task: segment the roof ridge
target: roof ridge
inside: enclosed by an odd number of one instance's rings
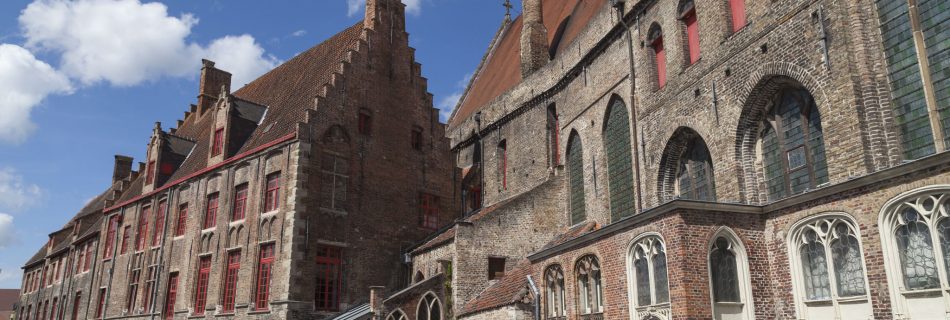
[[[460,107],[467,97],[473,85],[483,69],[494,53],[503,35],[507,33],[514,20],[505,18],[499,27],[491,41],[487,50],[472,76],[469,80],[463,93],[453,108],[453,110],[448,119],[447,123],[452,123],[452,120],[456,115]],[[520,19],[520,16],[515,19]]]

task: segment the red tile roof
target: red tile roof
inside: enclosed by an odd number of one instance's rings
[[[483,62],[456,108],[449,122],[450,127],[457,125],[483,107],[483,106],[521,82],[520,61],[520,41],[523,25],[523,20],[520,15],[504,30],[498,35],[494,46],[490,48]],[[548,32],[548,43],[550,44],[556,35],[559,27],[564,19],[569,17],[555,55],[571,44],[599,10],[608,1],[604,0],[548,0],[542,2],[542,15],[544,24]]]
[[[532,265],[526,258],[506,273],[504,277],[488,287],[473,299],[464,305],[459,314],[460,316],[493,309],[521,302],[529,292],[527,277],[532,273]]]
[[[454,240],[456,232],[456,228],[454,225],[452,228],[448,229],[432,238],[410,252],[413,254],[418,254],[440,246],[446,243],[448,243]]]

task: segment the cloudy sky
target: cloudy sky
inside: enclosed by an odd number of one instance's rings
[[[60,227],[86,203],[109,185],[114,154],[125,154],[142,160],[153,123],[160,120],[169,129],[196,98],[200,59],[207,58],[234,74],[233,90],[362,18],[364,0],[294,0],[278,1],[228,0],[178,1],[112,0],[5,0],[0,3],[0,288],[19,288],[22,264],[47,240],[49,233]],[[402,0],[407,6],[407,27],[438,107],[442,109],[444,122],[504,16],[503,0]]]

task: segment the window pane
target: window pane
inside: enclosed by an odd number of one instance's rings
[[[637,289],[637,301],[639,306],[644,306],[651,305],[652,301],[650,289],[650,283],[649,268],[647,258],[642,248],[637,248],[636,259],[634,263]]]
[[[940,244],[943,255],[944,261],[944,267],[946,271],[950,274],[950,219],[945,218],[938,222],[937,231],[939,235]],[[948,209],[950,209],[950,204],[947,204]]]
[[[655,281],[656,302],[657,304],[669,302],[669,293],[666,256],[661,244],[657,243],[657,248],[658,252],[653,259],[653,265]]]
[[[730,251],[728,241],[724,238],[718,238],[710,256],[710,263],[714,300],[716,302],[741,302],[739,297],[738,276],[737,263],[735,254]]]
[[[814,231],[810,230],[805,233],[805,239],[806,243],[800,247],[800,255],[802,264],[806,296],[808,300],[822,300],[830,298],[830,286],[826,256],[823,244],[817,242],[817,236]]]
[[[762,153],[764,157],[764,167],[768,190],[769,199],[775,200],[784,198],[786,194],[786,189],[784,175],[784,167],[782,163],[783,160],[779,149],[777,133],[770,124],[766,123],[762,135]]]
[[[925,224],[918,221],[919,215],[912,209],[906,209],[903,215],[907,224],[898,228],[896,232],[896,237],[905,287],[909,290],[931,289],[939,287],[939,283],[934,254],[931,235]]]
[[[862,266],[862,258],[859,246],[858,239],[851,234],[849,227],[843,224],[839,224],[836,228],[836,232],[839,238],[831,243],[831,248],[837,287],[838,295],[842,297],[847,297],[865,295],[865,278]]]
[[[570,197],[571,224],[576,224],[586,220],[585,205],[583,162],[583,152],[581,143],[579,137],[575,135],[571,139],[568,150],[568,165],[569,175]]]
[[[809,121],[808,125],[809,135],[808,147],[810,153],[815,180],[815,185],[820,185],[828,182],[828,175],[823,136],[823,132],[821,124],[820,115],[814,100],[808,97],[811,104],[811,110],[809,114]]]
[[[632,215],[634,211],[632,164],[629,121],[626,107],[622,101],[616,99],[610,109],[605,130],[605,146],[607,159],[611,217],[613,221]]]

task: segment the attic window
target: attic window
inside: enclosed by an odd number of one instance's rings
[[[550,59],[554,59],[564,35],[567,26],[572,16],[568,16],[564,18],[558,27],[553,39],[549,47],[549,55]]]
[[[224,128],[219,128],[215,130],[212,149],[212,156],[216,156],[221,154],[223,150],[224,134]]]
[[[489,267],[488,265],[489,272],[488,276],[489,280],[493,280],[503,278],[505,273],[505,265],[506,259],[501,257],[489,257],[488,260]]]

